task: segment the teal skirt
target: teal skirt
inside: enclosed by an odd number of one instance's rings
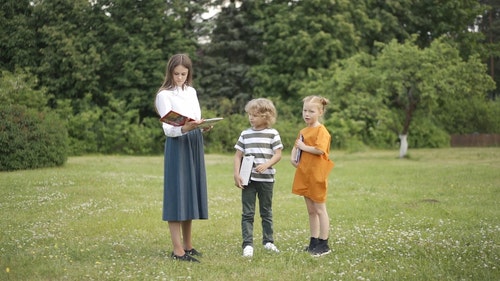
[[[164,184],[163,221],[183,221],[197,219],[208,219],[207,185],[204,155],[203,137],[200,129],[195,129],[182,136],[172,138],[168,136],[165,142],[164,165]]]

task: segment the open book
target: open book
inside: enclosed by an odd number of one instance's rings
[[[194,120],[195,119],[190,118],[172,110],[167,113],[167,114],[160,118],[160,121],[174,126],[183,126],[186,122]],[[205,119],[203,123],[199,125],[200,128],[204,128],[208,127],[217,122],[221,120],[223,120],[223,118],[219,117],[215,118]]]
[[[188,117],[176,112],[172,110],[167,113],[167,114],[160,118],[160,121],[174,126],[183,126],[187,121],[191,121],[192,119]]]

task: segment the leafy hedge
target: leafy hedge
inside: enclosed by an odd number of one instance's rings
[[[55,113],[40,112],[34,109],[28,109],[27,107],[18,105],[11,105],[7,106],[0,106],[0,171],[7,171],[23,169],[30,169],[63,165],[67,159],[67,145],[68,139],[67,130],[63,121]]]
[[[119,100],[109,96],[108,106],[98,107],[92,104],[92,95],[87,95],[80,103],[81,108],[77,114],[67,114],[69,141],[69,155],[82,155],[91,153],[112,154],[143,155],[158,154],[163,152],[164,139],[161,124],[157,117],[154,118],[150,117],[139,120],[139,112],[135,109],[128,109],[124,100]]]

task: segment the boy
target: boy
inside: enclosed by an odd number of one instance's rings
[[[234,179],[236,187],[242,189],[242,222],[241,220],[243,242],[242,244],[244,257],[253,257],[253,226],[255,211],[256,195],[259,199],[259,210],[262,221],[263,237],[262,242],[265,249],[275,252],[280,252],[274,244],[273,233],[272,202],[275,170],[272,166],[280,161],[283,147],[279,133],[271,127],[275,122],[277,114],[274,105],[270,100],[263,98],[258,98],[248,102],[245,107],[251,127],[242,132],[235,146],[236,151],[234,159]],[[243,180],[240,174],[241,164],[244,156],[254,156],[253,164],[248,185],[243,186]]]

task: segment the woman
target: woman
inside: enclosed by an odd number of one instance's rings
[[[172,258],[176,260],[195,262],[200,262],[195,256],[201,257],[201,253],[194,249],[192,243],[192,219],[208,219],[207,187],[202,132],[199,127],[204,121],[201,117],[201,111],[196,91],[192,86],[193,73],[191,59],[185,54],[176,54],[169,59],[164,82],[157,93],[155,103],[158,114],[162,117],[172,110],[189,118],[189,120],[181,126],[174,126],[162,122],[163,129],[166,136],[164,159],[164,187],[163,220],[168,222],[173,247]],[[209,130],[210,126],[202,131]]]

